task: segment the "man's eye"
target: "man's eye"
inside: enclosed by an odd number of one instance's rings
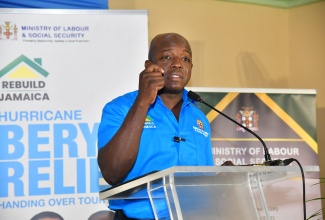
[[[170,60],[170,56],[165,56],[161,58],[164,60]]]
[[[186,57],[182,59],[186,62],[190,62],[190,59]]]

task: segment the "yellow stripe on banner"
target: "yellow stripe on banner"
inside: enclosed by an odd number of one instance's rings
[[[298,124],[282,109],[267,95],[264,93],[255,93],[255,95],[267,105],[275,114],[279,117],[292,129],[312,148],[312,150],[318,154],[318,150],[316,141]]]
[[[239,95],[239,93],[229,93],[213,108],[215,108],[221,112]],[[220,114],[212,109],[206,116],[208,119],[210,123]]]

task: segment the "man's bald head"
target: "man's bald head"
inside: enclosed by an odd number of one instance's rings
[[[155,62],[154,56],[157,51],[158,53],[157,48],[162,48],[165,46],[172,46],[176,44],[183,44],[186,49],[187,47],[188,52],[192,55],[192,53],[190,45],[186,39],[182,36],[180,34],[174,33],[163,33],[165,34],[160,34],[153,38],[150,44],[149,52],[148,54],[148,58],[151,62]]]

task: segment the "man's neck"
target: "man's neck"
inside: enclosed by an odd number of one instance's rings
[[[183,94],[182,92],[180,93],[163,93],[159,95],[165,106],[171,110],[177,106],[181,102],[182,104],[183,100]]]
[[[165,106],[172,111],[174,115],[177,120],[178,121],[182,104],[183,102],[183,97],[182,99],[183,93],[168,94],[164,93],[166,94],[161,94],[160,97],[162,100]]]

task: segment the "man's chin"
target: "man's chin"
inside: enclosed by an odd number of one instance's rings
[[[167,94],[165,93],[172,94],[178,94],[183,92],[184,88],[178,89],[171,89],[164,87],[158,91],[158,95],[163,94]]]

